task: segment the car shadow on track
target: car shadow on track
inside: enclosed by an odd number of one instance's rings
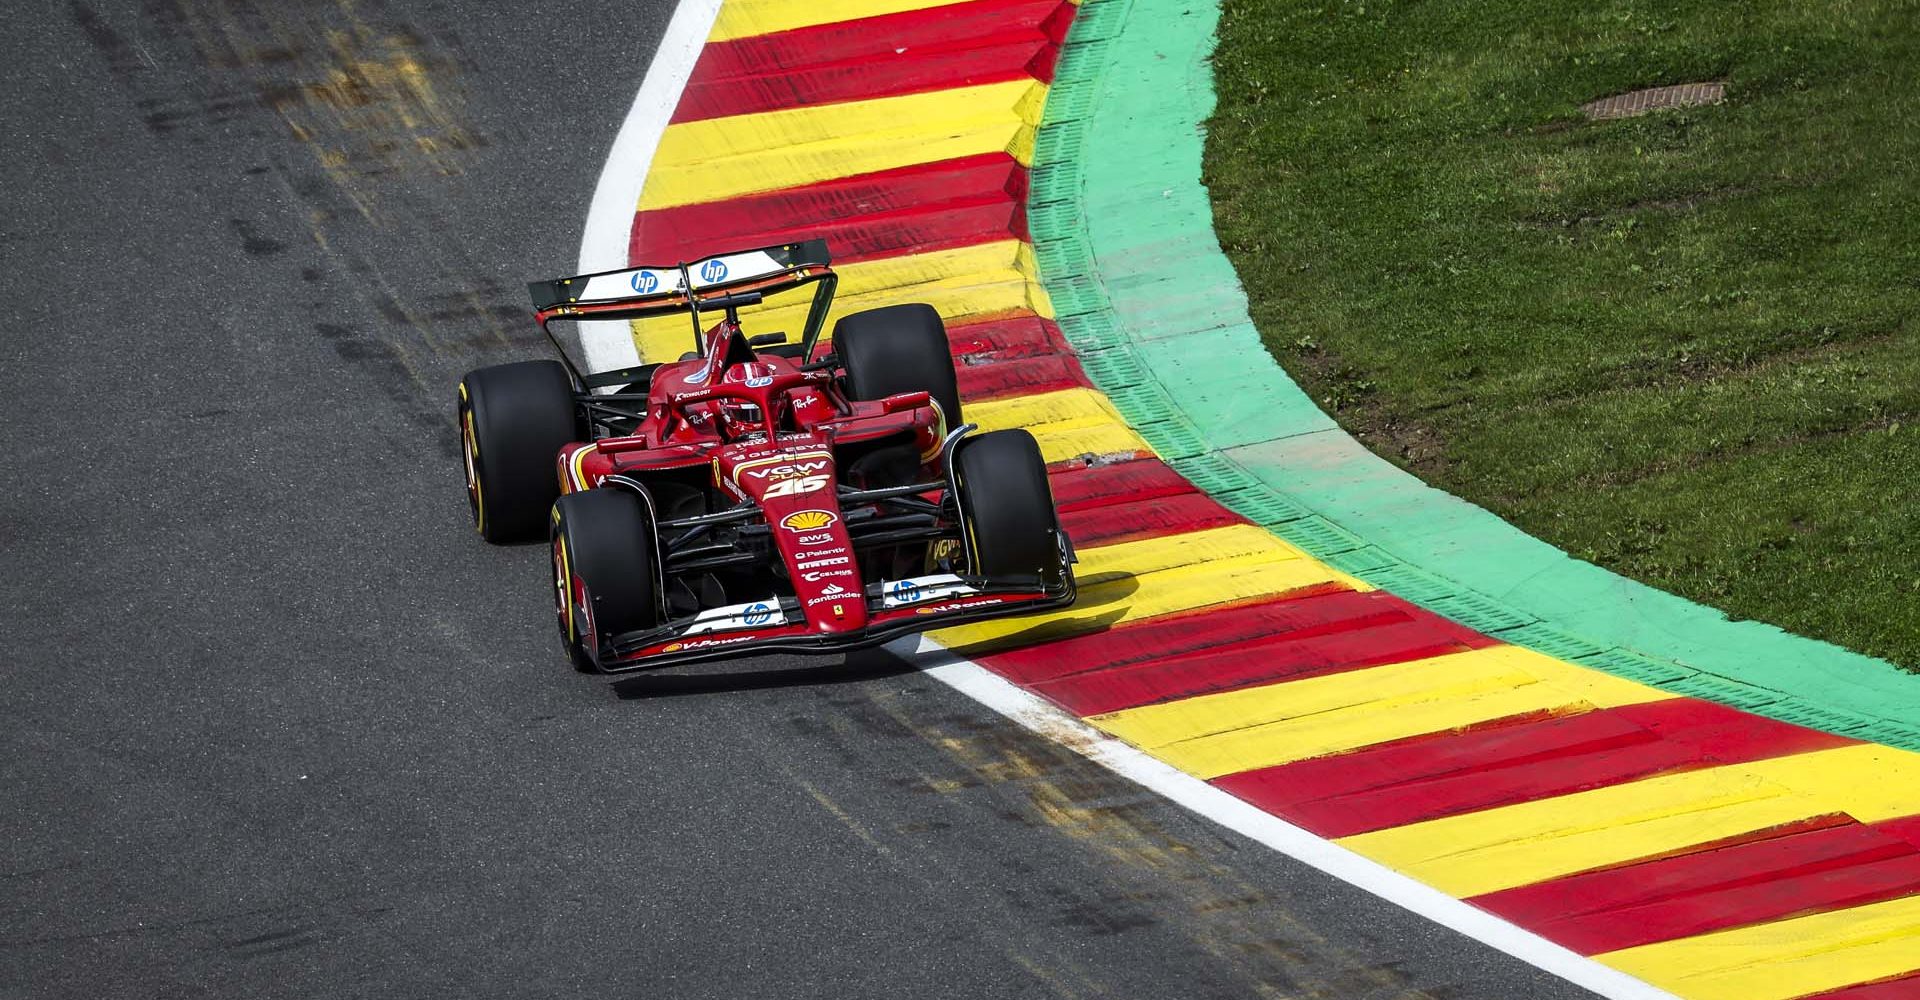
[[[740,669],[728,663],[696,673],[655,673],[635,675],[612,682],[609,686],[620,699],[627,700],[708,694],[743,692],[768,689],[854,683],[917,672],[922,667],[879,649],[853,651],[842,657],[822,657],[816,664]],[[750,664],[780,661],[758,658],[739,662]]]

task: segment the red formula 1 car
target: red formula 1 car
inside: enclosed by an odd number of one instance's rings
[[[619,672],[742,654],[844,651],[931,628],[1064,606],[1074,601],[1073,554],[1054,509],[1041,452],[1022,429],[978,434],[963,423],[945,327],[929,305],[903,303],[839,318],[830,345],[819,340],[836,283],[823,240],[732,253],[675,266],[635,268],[530,284],[537,315],[562,360],[524,362],[473,370],[460,383],[458,416],[475,527],[491,542],[550,539],[556,612],[565,649],[582,671]],[[696,349],[677,362],[585,374],[568,357],[549,325],[559,319],[630,319],[687,312]],[[738,314],[768,296],[810,285],[814,295],[797,345],[778,332],[748,337]],[[702,314],[725,316],[703,331]]]

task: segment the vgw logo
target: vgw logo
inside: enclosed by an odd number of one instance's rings
[[[631,276],[630,283],[634,290],[640,294],[650,294],[656,291],[660,284],[660,278],[657,273],[649,270],[641,270]]]
[[[800,477],[826,469],[829,463],[823,460],[792,463],[774,466],[766,469],[748,469],[746,475],[758,479],[772,478],[777,481]]]
[[[703,263],[700,270],[700,277],[704,282],[711,283],[718,282],[726,278],[729,270],[725,263],[717,259],[713,259]]]

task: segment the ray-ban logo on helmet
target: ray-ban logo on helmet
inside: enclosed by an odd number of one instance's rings
[[[780,523],[783,528],[793,532],[810,532],[829,527],[837,521],[836,515],[827,511],[815,509],[796,511],[782,519]]]

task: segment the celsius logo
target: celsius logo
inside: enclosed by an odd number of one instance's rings
[[[810,532],[829,527],[837,521],[837,516],[831,512],[815,509],[796,511],[782,519],[780,523],[783,528],[796,532]]]
[[[756,626],[767,622],[771,616],[771,609],[766,603],[755,603],[747,607],[743,615],[743,619],[746,624]]]
[[[703,263],[700,270],[700,277],[704,282],[713,283],[725,279],[728,273],[728,266],[720,260],[714,259]]]
[[[642,294],[651,294],[658,288],[660,283],[658,274],[649,270],[640,270],[632,275],[630,282],[635,292]]]
[[[900,581],[892,587],[890,596],[896,601],[902,603],[913,603],[920,599],[920,591],[918,586],[911,581]]]

